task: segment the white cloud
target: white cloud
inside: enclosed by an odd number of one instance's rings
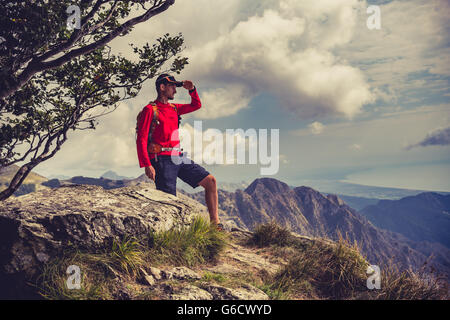
[[[312,134],[318,134],[322,133],[323,129],[324,129],[324,125],[321,123],[316,121],[307,126],[311,131]]]
[[[207,88],[205,98],[211,97],[217,98],[220,103],[227,103],[231,105],[226,112],[217,112],[216,108],[201,110],[198,115],[203,118],[220,117],[231,115],[246,107],[251,98],[261,93],[270,93],[278,98],[279,106],[305,118],[327,115],[343,115],[351,118],[361,111],[362,106],[373,101],[375,96],[366,80],[363,72],[342,59],[333,52],[337,48],[346,45],[351,41],[357,20],[358,9],[363,4],[357,0],[309,0],[301,1],[285,0],[281,1],[269,0],[259,2],[230,0],[225,3],[219,1],[203,0],[196,0],[195,4],[191,1],[178,2],[166,12],[153,18],[146,24],[138,26],[131,34],[135,45],[140,45],[167,32],[174,34],[182,32],[186,41],[186,49],[182,54],[189,57],[190,63],[183,72],[183,78],[192,79],[199,84],[200,92]],[[130,52],[126,45],[131,41],[125,37],[114,41],[114,49],[123,52]],[[225,97],[228,86],[241,88],[230,91],[230,95],[237,91],[241,96],[241,101],[236,97]]]
[[[195,113],[195,118],[206,119],[213,119],[231,115],[244,108],[247,107],[251,97],[246,87],[241,85],[236,85],[230,84],[219,88],[201,91],[200,96],[202,103],[202,108]]]
[[[356,144],[353,144],[349,146],[349,149],[356,150],[360,150],[362,148],[361,145],[354,143]]]
[[[434,130],[438,127],[446,128],[450,125],[448,116],[450,109],[450,103],[438,106],[424,106],[412,111],[408,111],[393,113],[387,117],[341,123],[327,124],[326,129],[319,135],[313,135],[308,128],[290,131],[290,135],[283,139],[284,144],[279,149],[290,158],[298,158],[296,171],[320,170],[324,168],[339,168],[376,167],[394,165],[407,165],[417,163],[431,163],[437,160],[443,162],[449,160],[448,148],[443,147],[429,148],[414,148],[406,151],[405,147],[423,140],[429,132]],[[354,150],[359,152],[348,152]],[[290,149],[289,146],[296,146]]]
[[[449,35],[448,31],[450,6],[448,0],[416,0],[412,1],[394,1],[381,5],[381,30],[368,30],[366,26],[366,20],[368,16],[364,12],[360,12],[358,21],[354,30],[355,34],[352,42],[336,49],[337,54],[362,69],[369,78],[379,98],[385,101],[398,101],[402,103],[406,102],[410,95],[408,91],[425,88],[432,90],[448,90],[448,82],[437,79],[430,79],[418,78],[420,73],[428,73],[432,75],[445,76],[450,76],[450,62]]]
[[[356,9],[361,6],[361,2],[350,0],[309,0],[305,1],[291,0],[283,0],[279,3],[282,15],[290,18],[299,17],[303,17],[306,22],[306,28],[304,38],[302,41],[306,46],[326,49],[346,44],[351,40],[356,22]]]
[[[375,97],[387,102],[415,102],[406,91],[427,87],[431,94],[445,94],[449,84],[444,80],[416,79],[413,75],[422,72],[440,76],[450,75],[450,56],[448,28],[450,6],[447,0],[392,1],[381,5],[381,30],[369,30],[366,25],[368,5],[366,1],[348,0],[267,0],[255,2],[250,0],[230,0],[225,2],[206,0],[179,1],[166,12],[151,19],[148,23],[140,25],[128,36],[114,41],[114,48],[122,52],[131,51],[126,48],[131,36],[137,46],[168,32],[172,34],[182,32],[186,40],[186,50],[182,53],[190,58],[190,63],[183,72],[183,77],[190,78],[199,84],[201,91],[205,88],[212,90],[230,85],[247,87],[248,99],[262,92],[269,92],[279,98],[280,107],[285,108],[303,117],[312,117],[337,114],[351,117],[358,114],[363,106],[374,101]],[[234,107],[229,110],[235,113],[246,107],[246,103],[231,103]],[[207,119],[213,112],[204,115]]]
[[[196,78],[207,79],[208,83],[228,82],[247,86],[250,93],[270,92],[280,100],[280,107],[288,109],[301,116],[310,117],[328,114],[342,114],[350,117],[358,113],[363,105],[373,101],[373,95],[361,71],[343,62],[331,53],[329,48],[349,42],[355,11],[353,7],[358,1],[348,0],[335,5],[333,1],[322,1],[320,6],[314,1],[307,1],[302,3],[283,1],[279,10],[265,9],[262,15],[255,15],[235,25],[230,32],[210,41],[203,46],[188,51],[192,61],[186,70]],[[325,16],[329,21],[325,27],[319,28]],[[311,7],[309,11],[304,9]]]
[[[104,172],[113,168],[121,168],[133,166],[138,167],[137,153],[135,139],[135,129],[134,127],[138,110],[131,107],[123,102],[114,112],[105,116],[98,118],[99,124],[95,130],[68,131],[68,139],[54,157],[40,164],[37,171],[45,175],[63,173],[67,175],[85,175],[94,176]]]
[[[250,99],[261,93],[270,93],[276,97],[279,107],[305,118],[318,118],[323,115],[344,115],[350,117],[357,115],[365,104],[372,102],[375,97],[394,103],[386,107],[391,112],[366,122],[328,124],[325,131],[316,120],[306,128],[297,131],[279,159],[295,159],[296,171],[319,167],[388,164],[394,162],[445,159],[449,156],[440,150],[422,151],[420,147],[406,152],[403,147],[422,140],[428,132],[438,126],[448,127],[448,106],[440,107],[429,106],[405,112],[396,103],[403,103],[409,97],[408,90],[427,88],[430,96],[441,93],[448,88],[448,81],[415,76],[421,72],[442,76],[449,76],[448,20],[449,2],[444,0],[429,0],[394,1],[381,5],[382,29],[370,31],[366,26],[366,2],[354,0],[231,0],[225,1],[199,0],[179,1],[166,12],[135,28],[130,35],[114,41],[113,49],[127,55],[129,42],[140,45],[146,42],[153,43],[156,38],[168,32],[172,34],[183,32],[186,48],[182,55],[188,56],[190,63],[178,78],[192,79],[199,89],[204,106],[193,116],[205,119],[219,118],[234,114],[247,107]],[[153,83],[148,83],[137,98],[129,101],[111,115],[101,119],[101,123],[96,131],[69,132],[69,140],[55,157],[39,166],[51,173],[82,174],[114,168],[119,171],[126,166],[138,169],[133,129],[137,112],[155,95]],[[359,152],[349,152],[349,146],[355,146],[355,140],[360,147]],[[183,89],[177,99],[184,95],[188,99]]]

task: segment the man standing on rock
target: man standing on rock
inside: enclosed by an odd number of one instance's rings
[[[157,100],[149,103],[138,116],[137,127],[137,151],[140,167],[145,167],[145,174],[154,181],[157,189],[172,194],[176,196],[176,188],[177,176],[193,188],[201,186],[205,189],[205,198],[210,217],[210,221],[220,229],[224,227],[219,223],[218,212],[218,197],[216,181],[215,177],[198,164],[195,163],[180,152],[178,131],[180,115],[195,111],[201,108],[201,102],[196,89],[191,80],[177,81],[173,76],[166,74],[161,74],[156,81]],[[169,103],[169,100],[173,100],[176,93],[176,87],[183,87],[188,90],[191,97],[191,104],[181,104]]]

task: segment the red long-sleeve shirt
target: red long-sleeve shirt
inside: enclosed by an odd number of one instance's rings
[[[152,142],[158,143],[163,147],[179,147],[179,142],[180,144],[178,133],[172,133],[178,129],[178,115],[186,114],[197,110],[201,108],[201,102],[196,89],[189,93],[191,97],[191,104],[178,104],[172,103],[177,107],[178,113],[168,104],[164,104],[156,100],[156,102],[159,113],[159,118],[160,123],[154,130],[152,136]],[[145,108],[138,124],[137,141],[136,140],[138,157],[140,167],[147,167],[151,166],[150,159],[155,158],[154,154],[149,154],[147,150],[148,136],[153,115],[153,108],[149,103]],[[179,155],[180,152],[172,150],[174,151],[164,151],[158,154],[160,155]]]

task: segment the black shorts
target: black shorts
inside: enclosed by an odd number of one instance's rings
[[[176,182],[178,177],[186,183],[195,188],[199,186],[199,182],[209,175],[210,173],[201,166],[195,163],[185,156],[158,155],[156,159],[151,159],[151,163],[155,170],[155,181],[156,189],[172,194],[176,196]]]

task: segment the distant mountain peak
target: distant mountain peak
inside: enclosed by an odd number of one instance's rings
[[[299,191],[297,192],[306,193],[318,193],[318,191],[310,187],[304,186],[299,186],[301,187],[296,187],[293,189]]]
[[[256,178],[244,191],[249,194],[252,194],[256,192],[265,190],[273,193],[277,193],[290,192],[291,188],[285,183],[279,180],[272,178]]]
[[[111,170],[109,170],[104,173],[104,174],[99,177],[102,178],[114,180],[117,180],[130,179],[130,178],[123,176],[118,175],[117,173]]]
[[[443,195],[433,192],[425,192],[414,196],[405,197],[398,200],[380,200],[377,204],[368,206],[360,210],[363,215],[377,227],[387,229],[402,234],[406,237],[414,241],[418,241],[439,242],[450,249],[450,236],[448,232],[450,225],[450,218],[447,212],[450,212],[450,195]]]
[[[444,195],[434,192],[425,192],[418,194],[416,197],[426,200],[437,199],[446,198],[444,197],[449,197],[448,195]]]

